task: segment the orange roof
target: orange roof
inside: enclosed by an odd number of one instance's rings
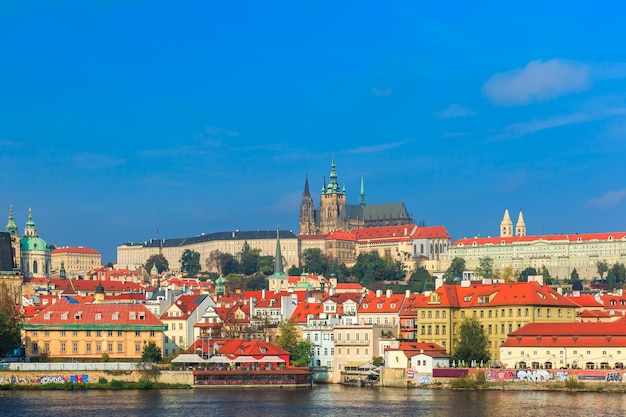
[[[310,235],[304,234],[299,234],[298,237],[301,240],[322,240],[326,239],[327,234],[308,234]]]
[[[320,313],[323,313],[323,303],[308,303],[304,302],[298,304],[291,317],[296,323],[306,323],[309,315],[312,315],[316,318],[318,318]]]
[[[270,342],[264,342],[257,339],[253,339],[249,341],[246,341],[242,339],[233,339],[225,341],[225,342],[218,352],[219,355],[238,356],[255,356],[284,355],[290,355],[287,351]]]
[[[326,240],[339,240],[350,241],[354,241],[357,239],[356,238],[355,234],[349,232],[341,231],[335,231],[326,236]]]
[[[402,307],[404,300],[404,294],[391,294],[388,298],[385,293],[378,297],[371,292],[369,295],[364,298],[358,308],[358,313],[361,314],[365,313],[369,314],[374,313],[399,313]]]
[[[412,235],[417,227],[415,224],[407,224],[409,225],[375,227],[355,229],[353,231],[357,241],[366,240],[387,240],[391,239],[396,240],[410,240]]]
[[[595,296],[590,294],[582,294],[578,296],[570,295],[566,295],[567,298],[575,303],[580,307],[584,307],[602,308],[603,304],[597,300]]]
[[[445,284],[433,292],[440,294],[440,301],[432,304],[430,296],[423,295],[415,301],[416,306],[421,308],[428,307],[438,308],[445,307],[457,307],[461,308],[478,307],[529,305],[537,305],[571,307],[577,307],[576,303],[547,286],[533,281],[529,282],[518,282],[495,284],[473,284],[467,287],[459,285]]]
[[[94,255],[101,255],[99,252],[94,249],[90,248],[80,247],[64,247],[62,248],[58,248],[51,251],[52,255],[64,253],[89,254]]]
[[[164,324],[142,304],[71,304],[61,298],[58,302],[49,305],[37,315],[28,321],[26,325],[43,325],[47,326],[70,325],[106,325],[111,326],[130,325],[153,326],[161,326]]]

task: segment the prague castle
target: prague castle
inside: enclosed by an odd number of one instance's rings
[[[328,185],[324,179],[321,191],[319,210],[315,210],[313,199],[309,189],[308,176],[306,177],[304,191],[300,208],[299,227],[299,234],[306,235],[326,234],[335,231],[349,231],[356,228],[412,224],[413,220],[407,210],[403,202],[371,205],[366,205],[366,201],[363,178],[361,177],[360,200],[358,205],[347,204],[346,199],[347,195],[345,187],[340,187],[336,170],[334,156],[331,165],[331,170]]]

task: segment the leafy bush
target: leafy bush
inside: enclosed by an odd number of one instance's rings
[[[110,388],[115,389],[119,389],[124,388],[124,386],[125,384],[121,381],[113,379],[110,383]]]
[[[565,383],[565,385],[568,389],[577,390],[581,390],[585,388],[585,384],[577,379],[578,378],[574,378],[570,377]]]
[[[108,380],[104,377],[100,377],[98,380],[98,384],[102,384],[103,385],[108,383]]]

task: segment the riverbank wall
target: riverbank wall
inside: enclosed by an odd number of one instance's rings
[[[6,371],[0,371],[0,386],[5,385],[42,385],[50,383],[97,383],[102,379],[109,381],[115,380],[125,382],[137,382],[142,379],[151,379],[158,383],[169,384],[179,384],[194,385],[193,372],[189,371],[161,371],[157,372],[151,371],[109,370],[110,371],[94,370],[83,370],[61,371],[57,370],[43,371],[4,370]]]

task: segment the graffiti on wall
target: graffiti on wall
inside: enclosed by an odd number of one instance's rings
[[[523,381],[530,381],[534,382],[543,381],[550,381],[553,377],[552,373],[545,370],[518,370],[517,373],[516,378]]]
[[[0,375],[0,385],[10,385],[8,384],[17,385],[41,385],[53,383],[63,383],[67,382],[78,383],[89,383],[88,375],[85,374],[81,375],[64,376],[60,375],[28,376],[19,376],[13,375],[5,377]]]
[[[618,372],[608,372],[606,375],[606,381],[609,382],[622,382],[623,378],[621,374]]]
[[[485,377],[487,381],[500,381],[511,380],[515,379],[516,374],[515,371],[509,370],[490,369],[490,370],[485,371]]]

